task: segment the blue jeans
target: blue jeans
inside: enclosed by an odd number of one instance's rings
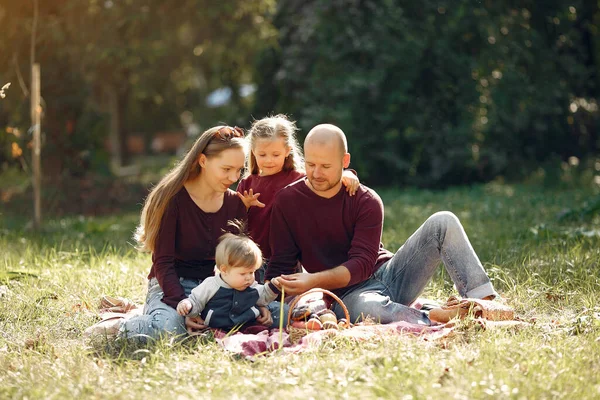
[[[384,323],[399,321],[430,325],[431,323],[426,313],[407,306],[416,300],[432,277],[441,261],[462,297],[480,298],[497,295],[458,218],[452,212],[438,212],[429,217],[393,256],[376,271],[371,278],[363,282],[345,294],[342,298],[349,311],[351,323],[369,316],[377,322]],[[335,310],[339,317],[343,314],[340,307],[336,306]]]
[[[162,302],[163,292],[155,277],[149,280],[146,301],[144,306],[143,315],[135,317],[125,321],[120,325],[119,334],[119,338],[135,338],[142,342],[146,342],[148,338],[152,339],[156,339],[162,336],[179,336],[183,337],[188,334],[185,325],[185,317],[180,316],[175,309]],[[276,302],[272,302],[267,306],[271,312],[273,321],[272,328],[279,327],[280,307],[280,303]],[[187,296],[191,294],[192,289],[200,284],[200,280],[180,278],[180,282]],[[284,309],[284,321],[287,321],[287,306]]]

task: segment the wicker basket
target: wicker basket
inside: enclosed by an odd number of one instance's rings
[[[320,292],[331,297],[333,299],[340,305],[345,315],[346,322],[342,324],[341,328],[346,328],[350,327],[350,316],[347,308],[341,299],[337,295],[325,289],[315,288],[296,296],[290,304],[289,308],[290,312],[288,313],[287,324],[287,330],[289,334],[290,341],[294,344],[298,343],[305,335],[315,331],[304,328],[295,327],[291,325],[291,312],[301,299],[303,297],[307,295]]]

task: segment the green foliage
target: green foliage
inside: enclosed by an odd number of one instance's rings
[[[202,129],[223,122],[247,127],[249,119],[280,112],[291,114],[305,131],[321,121],[339,124],[349,136],[354,165],[365,182],[372,184],[404,184],[433,187],[490,180],[500,175],[510,179],[525,177],[551,162],[556,165],[572,156],[583,159],[597,155],[600,145],[598,99],[600,95],[600,8],[595,0],[503,1],[444,0],[421,3],[407,0],[239,0],[216,3],[204,0],[183,0],[173,4],[157,1],[39,0],[39,16],[35,32],[35,60],[42,65],[43,127],[45,175],[56,176],[65,173],[75,175],[107,163],[105,145],[109,122],[109,95],[116,95],[120,131],[143,134],[147,144],[156,131],[181,130],[180,113],[190,111]],[[30,122],[28,89],[34,1],[0,1],[0,58],[1,84],[13,83],[0,101],[0,164],[27,169],[29,162]],[[212,110],[204,104],[205,96],[221,86],[234,89],[230,105]],[[251,83],[259,85],[254,99],[241,97],[240,86]],[[14,156],[13,142],[23,150],[23,156]],[[15,128],[23,134],[18,137],[8,131]]]
[[[43,115],[42,126],[45,175],[55,177],[62,173],[77,175],[99,164],[94,158],[106,160],[105,143],[109,127],[110,97],[115,95],[119,129],[124,137],[129,133],[142,133],[149,143],[151,135],[160,131],[181,130],[180,113],[191,110],[203,129],[225,120],[232,124],[246,124],[250,103],[239,95],[240,85],[251,82],[251,67],[254,56],[273,36],[270,22],[263,17],[275,5],[272,0],[240,0],[217,3],[204,0],[185,0],[170,4],[160,1],[39,0],[39,16],[34,34],[33,1],[0,1],[0,66],[2,84],[7,81],[14,83],[0,104],[0,165],[28,163],[28,151],[19,160],[9,152],[16,139],[7,131],[16,128],[25,134],[29,129],[30,45],[35,34],[35,61],[41,64],[41,92],[43,99]],[[211,114],[204,103],[207,93],[224,86],[233,88],[233,98],[230,106]],[[20,140],[26,144],[32,139],[26,133]]]
[[[600,146],[597,134],[600,119],[596,99],[600,93],[600,79],[598,75],[599,11],[597,3],[582,0],[541,2],[445,1],[430,2],[396,1],[314,0],[310,1],[282,0],[273,21],[279,32],[279,45],[264,51],[258,62],[257,80],[261,85],[257,94],[256,118],[270,112],[290,112],[305,130],[323,121],[338,124],[347,134],[354,165],[364,179],[373,184],[407,183],[422,186],[438,186],[492,179],[499,174],[520,178],[551,157],[583,156],[596,153]]]

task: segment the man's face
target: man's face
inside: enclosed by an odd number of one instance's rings
[[[307,178],[311,188],[315,193],[322,197],[329,198],[338,193],[342,185],[341,181],[343,169],[348,166],[350,154],[342,152],[339,145],[333,141],[325,143],[319,143],[309,142],[305,144],[305,166]]]

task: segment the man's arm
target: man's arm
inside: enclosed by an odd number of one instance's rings
[[[370,190],[363,195],[359,203],[353,235],[347,261],[342,264],[350,271],[351,278],[347,285],[354,285],[370,278],[376,270],[376,266],[380,250],[383,251],[381,242],[382,237],[384,214],[383,202],[379,196],[374,191]]]
[[[346,287],[350,281],[351,277],[350,271],[343,265],[331,269],[314,273],[298,273],[290,275],[282,275],[279,280],[285,291],[286,295],[292,295],[304,293],[306,291],[315,288],[329,289],[331,290]]]
[[[374,272],[381,244],[381,237],[383,226],[383,205],[380,198],[373,192],[364,193],[358,205],[358,211],[355,217],[354,230],[347,261],[340,265],[328,270],[315,273],[301,273],[282,276],[281,282],[287,294],[298,294],[315,287],[327,289],[337,289],[356,284],[370,278]]]

